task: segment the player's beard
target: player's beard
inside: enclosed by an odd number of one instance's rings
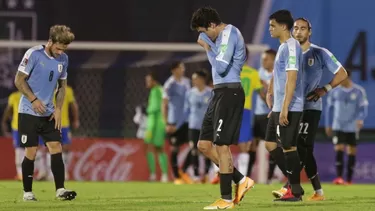
[[[300,45],[302,45],[306,43],[308,39],[309,38],[305,38],[300,41]]]

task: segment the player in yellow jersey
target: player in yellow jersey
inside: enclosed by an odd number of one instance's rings
[[[2,131],[4,135],[8,137],[12,136],[13,142],[13,144],[15,148],[15,162],[17,174],[17,179],[22,180],[22,166],[21,168],[22,161],[24,157],[24,148],[21,147],[19,141],[18,136],[19,138],[18,127],[18,107],[20,100],[21,96],[21,92],[17,91],[12,93],[11,93],[8,98],[8,103],[4,111],[2,118]],[[12,133],[10,134],[8,129],[7,122],[9,120],[11,120],[11,129]]]
[[[72,123],[72,128],[75,129],[79,128],[80,124],[79,117],[79,112],[78,105],[75,99],[74,92],[71,86],[67,86],[66,89],[65,96],[63,104],[61,111],[61,132],[63,152],[63,159],[66,166],[65,171],[65,179],[68,180],[69,178],[68,169],[69,165],[70,151],[71,138],[70,123]],[[48,176],[48,179],[52,179],[54,177],[51,173],[47,176],[47,169],[50,169],[50,156],[48,156],[44,149],[43,157],[46,157],[47,162],[45,163],[48,165],[43,167],[45,168],[40,169],[40,173],[35,177],[38,179]],[[72,113],[72,122],[70,122],[69,111],[73,112]]]
[[[2,119],[2,123],[1,125],[3,134],[7,137],[12,136],[13,142],[15,149],[15,162],[17,174],[16,179],[22,180],[22,170],[21,165],[24,158],[24,148],[22,148],[19,142],[18,123],[18,109],[20,100],[22,93],[18,91],[9,94],[7,107],[5,108]],[[42,154],[38,153],[35,159],[36,163],[35,169],[39,175],[41,168],[45,173],[44,166],[44,160]],[[11,120],[11,128],[12,134],[9,134],[7,124],[7,120]],[[39,137],[39,145],[45,145],[41,137]],[[44,179],[42,178],[36,177],[37,180]]]
[[[250,144],[253,138],[252,127],[252,121],[253,113],[252,108],[253,104],[252,101],[254,92],[258,92],[261,90],[262,86],[258,71],[255,69],[245,64],[242,69],[241,76],[241,81],[245,94],[245,98],[244,109],[241,127],[240,132],[239,144],[238,144],[240,152],[238,156],[238,169],[243,175],[247,175],[248,164],[250,159],[249,152],[250,148]],[[249,55],[247,49],[246,51],[247,55]]]

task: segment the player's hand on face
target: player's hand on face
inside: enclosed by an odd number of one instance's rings
[[[279,124],[282,126],[287,126],[289,124],[288,117],[288,110],[286,109],[282,109],[282,111],[280,113],[279,120]]]
[[[326,134],[328,137],[332,137],[332,128],[328,127],[326,127],[325,130]]]
[[[207,51],[209,51],[211,49],[209,45],[203,40],[199,37],[197,41],[197,43],[201,46]]]
[[[364,120],[358,120],[356,121],[357,129],[362,129],[364,124],[363,121]]]
[[[325,89],[323,88],[316,88],[316,89],[309,93],[308,93],[307,97],[306,97],[308,101],[312,101],[316,102],[317,101],[323,96],[327,93]]]
[[[55,120],[55,129],[57,129],[61,131],[61,110],[59,109],[55,109],[54,113],[51,115],[50,120],[51,122],[54,118]]]
[[[269,109],[271,109],[273,105],[273,95],[271,93],[267,92],[266,97],[266,102]]]

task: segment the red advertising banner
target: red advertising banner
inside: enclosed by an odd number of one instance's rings
[[[69,162],[66,166],[70,175],[70,179],[80,181],[144,181],[149,179],[148,167],[145,155],[145,148],[142,140],[134,139],[124,139],[88,138],[74,138],[72,142],[71,150]],[[12,140],[8,138],[0,138],[0,148],[2,149],[0,155],[1,168],[0,173],[0,179],[13,179],[16,174],[14,159],[14,150],[12,144]],[[181,165],[189,150],[187,145],[181,147],[178,160]],[[237,147],[232,147],[232,152],[235,161],[238,153]],[[258,171],[260,167],[254,166],[254,172]],[[167,143],[165,148],[168,153],[169,146]],[[300,174],[303,175],[302,181],[306,181],[304,174]],[[279,172],[279,179],[282,179],[282,177]],[[253,173],[254,176],[256,180],[256,173]],[[212,176],[215,174],[211,171]],[[172,178],[171,172],[169,177]]]

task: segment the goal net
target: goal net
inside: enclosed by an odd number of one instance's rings
[[[203,68],[207,70],[211,69],[204,51],[198,44],[166,43],[124,43],[102,42],[82,42],[76,41],[71,44],[67,52],[69,57],[68,84],[73,87],[80,110],[80,116],[81,126],[79,130],[75,131],[75,135],[96,137],[100,136],[135,137],[137,126],[132,122],[136,106],[143,105],[147,102],[148,91],[145,87],[145,75],[152,70],[157,70],[162,83],[170,76],[169,64],[173,61],[182,60],[186,67],[186,76],[190,77],[193,72]],[[0,40],[0,101],[2,109],[6,103],[8,94],[15,90],[13,80],[19,63],[25,51],[30,47],[47,43],[43,41],[18,41]],[[268,47],[264,45],[247,45],[252,58],[257,58]],[[258,62],[254,60],[254,65]]]

